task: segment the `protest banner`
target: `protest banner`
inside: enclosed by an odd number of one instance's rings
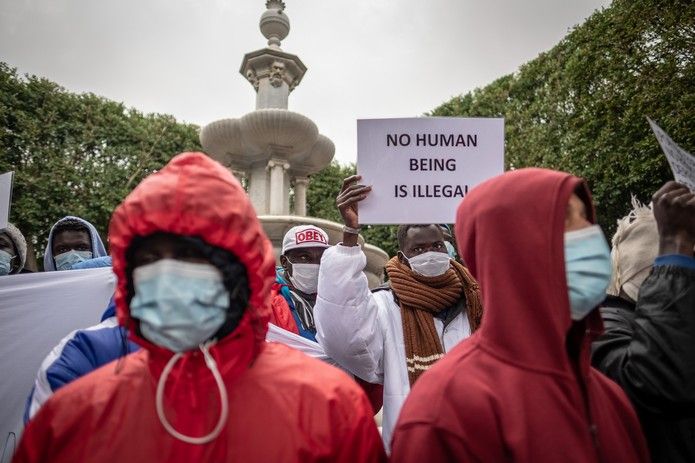
[[[4,372],[0,386],[0,455],[4,446],[8,446],[7,452],[12,452],[15,441],[11,433],[18,439],[27,398],[32,388],[37,371],[43,360],[60,340],[75,330],[98,324],[114,290],[115,278],[110,267],[96,269],[12,275],[0,278],[0,371]]]
[[[443,223],[452,223],[459,203],[474,186],[489,178],[502,173],[504,169],[504,120],[500,118],[429,118],[367,119],[357,121],[358,141],[357,171],[362,177],[361,183],[372,186],[372,191],[359,205],[360,224]]]
[[[671,139],[669,135],[652,120],[647,118],[652,129],[667,159],[673,174],[676,181],[688,187],[691,191],[695,192],[695,156],[684,150]]]
[[[12,188],[14,172],[8,172],[0,175],[0,229],[8,228],[7,227],[9,220],[12,192]]]

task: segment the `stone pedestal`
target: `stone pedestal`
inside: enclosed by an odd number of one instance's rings
[[[326,230],[334,244],[342,238],[342,225],[333,222],[307,217],[306,195],[310,176],[329,165],[334,155],[335,147],[330,139],[319,133],[315,123],[304,115],[288,110],[289,95],[300,83],[307,69],[298,56],[283,51],[280,46],[290,31],[290,20],[284,11],[285,3],[279,0],[268,0],[259,24],[262,33],[268,41],[267,47],[245,54],[239,71],[256,91],[256,109],[240,118],[227,118],[210,123],[201,129],[200,138],[204,151],[214,159],[226,166],[245,184],[252,203],[277,251],[280,247],[285,232],[296,224],[314,224]],[[388,257],[383,251],[360,241],[367,256],[367,267],[365,271],[372,287],[382,281],[384,265]],[[290,183],[294,184],[294,216],[290,216]]]

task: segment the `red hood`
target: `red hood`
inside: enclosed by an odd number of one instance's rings
[[[134,321],[130,315],[127,287],[126,268],[126,251],[135,237],[142,237],[158,232],[199,237],[209,244],[229,251],[235,255],[246,268],[249,281],[250,295],[249,305],[235,333],[254,332],[257,348],[264,341],[270,310],[270,288],[274,280],[274,258],[272,246],[261,227],[254,210],[243,188],[228,170],[202,153],[183,153],[173,158],[163,169],[143,180],[116,209],[110,222],[109,237],[113,268],[118,280],[115,296],[119,323],[129,329],[131,337],[151,351],[164,350],[137,336]],[[234,337],[233,333],[226,338]]]
[[[458,208],[456,220],[456,237],[461,255],[481,286],[485,311],[478,337],[481,346],[512,363],[529,368],[549,372],[571,372],[571,366],[566,347],[566,339],[571,323],[564,259],[564,227],[567,204],[571,195],[579,185],[583,190],[582,198],[587,206],[588,220],[594,223],[594,213],[589,191],[583,180],[565,173],[543,169],[531,168],[509,172],[484,182],[469,193]],[[599,312],[594,311],[582,322],[593,330],[602,330]]]

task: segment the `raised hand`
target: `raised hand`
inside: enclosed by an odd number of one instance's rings
[[[695,193],[691,192],[687,187],[674,181],[669,181],[656,192],[652,198],[654,214],[659,232],[660,242],[660,254],[684,254],[692,256],[695,244]]]
[[[371,189],[371,186],[366,186],[358,183],[361,178],[358,174],[345,179],[336,200],[336,204],[343,219],[344,224],[348,227],[357,229],[359,226],[358,202],[366,198]],[[357,244],[357,235],[345,232],[343,235],[343,245],[349,246],[353,246]]]

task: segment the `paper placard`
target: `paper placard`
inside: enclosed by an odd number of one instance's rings
[[[652,129],[667,159],[673,174],[676,181],[688,187],[691,191],[695,192],[695,156],[684,150],[671,139],[668,134],[664,131],[653,121],[649,118],[647,118]]]
[[[12,193],[12,189],[14,172],[8,172],[0,175],[0,229],[8,228],[7,227],[9,220]]]
[[[359,220],[361,224],[446,223],[453,223],[457,206],[465,195],[476,185],[489,178],[502,173],[504,169],[504,120],[500,118],[444,118],[422,117],[418,118],[384,119],[366,119],[357,121],[358,139],[357,173],[362,176],[362,183],[372,186],[372,190],[366,199],[359,203]]]

